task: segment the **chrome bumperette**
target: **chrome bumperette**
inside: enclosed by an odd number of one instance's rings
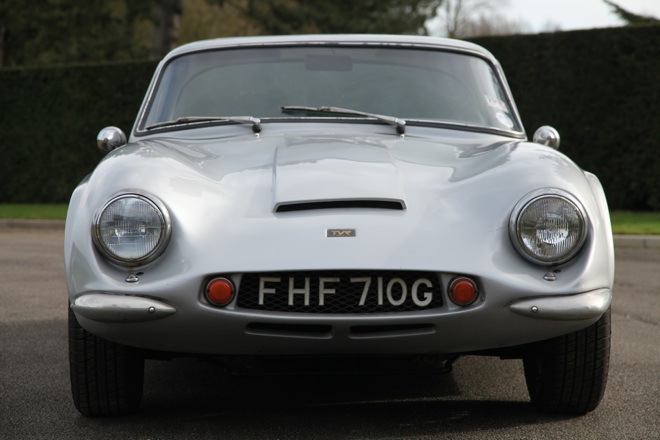
[[[71,306],[73,311],[91,320],[103,322],[137,322],[150,321],[164,318],[177,312],[175,308],[163,302],[148,298],[136,296],[131,296],[97,293],[92,293],[78,297]]]
[[[550,296],[535,298],[529,298],[515,301],[508,306],[509,310],[517,314],[532,318],[550,320],[582,320],[598,318],[607,311],[610,306],[612,298],[612,291],[608,288],[604,288],[578,294],[565,296]]]

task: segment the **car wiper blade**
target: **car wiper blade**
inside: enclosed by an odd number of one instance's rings
[[[405,132],[406,121],[396,117],[364,112],[356,110],[342,108],[329,106],[312,107],[302,106],[282,106],[281,109],[283,113],[292,112],[301,112],[324,113],[336,114],[355,115],[373,118],[385,123],[395,126],[397,133],[404,134]]]
[[[148,130],[156,128],[166,127],[181,124],[200,122],[211,122],[213,121],[230,122],[245,124],[251,124],[253,132],[257,133],[261,132],[261,119],[250,116],[229,116],[225,117],[195,116],[186,116],[175,119],[175,120],[160,122],[147,127]]]

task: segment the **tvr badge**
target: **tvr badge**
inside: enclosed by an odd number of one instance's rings
[[[356,230],[354,229],[326,229],[326,237],[332,238],[355,237],[356,237]]]

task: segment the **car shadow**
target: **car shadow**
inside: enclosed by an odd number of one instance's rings
[[[144,400],[140,413],[123,419],[130,424],[135,422],[144,427],[159,429],[167,425],[169,434],[177,432],[222,432],[225,438],[378,438],[395,435],[404,437],[455,432],[469,432],[551,422],[571,417],[539,414],[527,400],[513,401],[481,400],[465,397],[453,374],[347,374],[323,375],[228,375],[213,362],[194,359],[177,359],[169,362],[149,361],[147,365]]]
[[[184,357],[170,361],[146,361],[144,396],[140,412],[126,417],[88,418],[77,413],[71,399],[66,351],[66,322],[61,320],[0,326],[6,342],[0,354],[0,362],[4,367],[2,412],[8,411],[0,428],[1,438],[79,438],[184,439],[195,438],[264,439],[385,438],[442,437],[450,433],[465,433],[469,437],[490,430],[520,430],[570,418],[537,413],[528,401],[519,363],[480,357],[467,357],[457,360],[453,373],[436,375],[422,374],[250,375],[228,375],[213,361]]]

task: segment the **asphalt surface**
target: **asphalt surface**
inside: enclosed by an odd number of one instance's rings
[[[143,410],[131,417],[88,419],[78,414],[71,401],[69,389],[66,328],[67,300],[62,258],[63,236],[61,228],[35,228],[0,227],[0,439],[194,439],[198,438],[265,439],[660,439],[660,249],[617,247],[617,267],[613,313],[613,346],[608,387],[604,400],[595,411],[581,417],[552,416],[536,412],[528,402],[521,362],[477,357],[461,358],[450,375],[426,376],[405,375],[269,376],[227,376],[211,362],[192,359],[147,362]]]

